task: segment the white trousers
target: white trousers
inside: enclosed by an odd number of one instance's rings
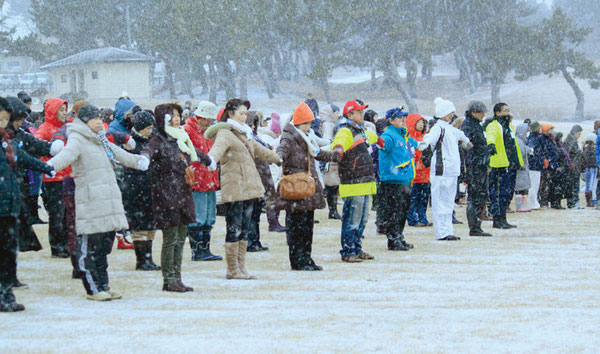
[[[541,175],[541,171],[537,171],[529,170],[531,184],[530,188],[528,192],[528,204],[530,209],[539,209],[540,205],[538,201],[538,194],[540,185]]]
[[[453,234],[452,216],[454,208],[454,204],[457,188],[457,177],[431,176],[430,178],[431,186],[432,208],[434,233],[437,240]]]

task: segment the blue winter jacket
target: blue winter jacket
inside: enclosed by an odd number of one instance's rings
[[[126,114],[131,108],[135,106],[135,103],[128,99],[119,99],[116,103],[114,107],[114,119],[109,125],[108,132],[118,132],[122,133],[129,134],[123,123],[124,123],[124,119]]]
[[[544,168],[544,160],[543,147],[541,141],[541,134],[534,133],[532,132],[529,136],[527,143],[528,146],[534,150],[533,155],[529,156],[529,169],[533,171],[542,171]]]
[[[379,150],[379,176],[381,182],[394,183],[398,184],[411,185],[415,176],[414,151],[418,144],[416,140],[410,137],[406,129],[389,126],[385,132],[381,136],[385,143],[383,148]]]
[[[599,128],[596,132],[597,139],[596,140],[595,152],[596,160],[596,164],[600,166],[600,130]]]

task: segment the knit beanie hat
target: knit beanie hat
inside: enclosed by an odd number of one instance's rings
[[[545,133],[551,129],[555,128],[554,127],[552,124],[548,123],[541,123],[542,131],[543,132]]]
[[[408,113],[407,112],[403,112],[403,108],[405,107],[396,107],[387,111],[385,117],[387,118],[386,119],[390,120],[394,118],[400,117],[404,117],[408,116]]]
[[[535,132],[537,132],[541,126],[541,124],[537,121],[533,121],[529,124],[530,130],[530,131]]]
[[[26,104],[32,102],[32,98],[24,91],[22,91],[18,93],[17,96],[22,102]]]
[[[309,122],[313,121],[315,119],[312,111],[306,103],[302,102],[296,107],[296,108],[293,114],[293,118],[292,119],[293,125],[298,125]]]
[[[585,141],[587,142],[589,141],[594,143],[595,145],[597,138],[597,137],[595,133],[590,133],[586,136]]]
[[[443,118],[451,113],[456,112],[456,109],[453,103],[440,97],[438,97],[434,100],[435,110],[435,117],[439,118]]]
[[[271,117],[271,120],[270,129],[272,132],[277,134],[282,132],[281,130],[280,117],[277,113],[273,112],[270,117]]]
[[[134,129],[138,132],[148,127],[149,126],[154,125],[154,118],[152,114],[150,112],[146,111],[139,111],[133,115],[133,119]]]
[[[78,113],[77,117],[82,121],[86,123],[93,118],[102,117],[102,113],[98,107],[92,104],[87,104],[78,108]],[[82,101],[77,101],[80,102]]]

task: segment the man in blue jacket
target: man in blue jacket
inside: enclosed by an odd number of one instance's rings
[[[414,247],[404,240],[403,232],[410,203],[412,184],[415,175],[414,150],[418,144],[416,140],[410,137],[406,128],[406,119],[407,113],[403,112],[401,108],[394,108],[387,111],[386,116],[389,126],[381,136],[384,141],[384,145],[379,152],[379,169],[381,198],[382,226],[388,239],[388,250],[397,251],[406,251]]]
[[[134,102],[127,98],[120,98],[116,103],[114,107],[114,120],[110,124],[108,129],[108,133],[115,132],[130,134],[130,130],[126,128],[125,118],[126,114],[135,106],[136,106]],[[133,122],[130,123],[133,124]]]

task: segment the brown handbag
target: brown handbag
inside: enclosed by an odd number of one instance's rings
[[[185,162],[187,166],[185,169],[185,183],[190,186],[192,186],[195,182],[195,175],[193,167],[189,164],[188,163],[183,153],[181,153],[180,156],[181,160]]]
[[[282,198],[286,200],[302,200],[311,197],[315,192],[315,182],[310,173],[310,156],[307,152],[308,164],[308,173],[297,173],[283,176],[278,185],[279,192]]]

